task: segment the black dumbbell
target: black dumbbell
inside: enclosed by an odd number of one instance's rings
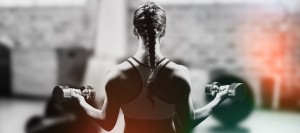
[[[228,97],[236,100],[241,100],[245,98],[246,96],[246,92],[245,85],[242,83],[233,83],[229,85],[228,92]],[[213,82],[212,84],[207,84],[205,87],[205,91],[206,95],[213,97],[215,97],[216,94],[221,91],[220,88],[222,86],[221,84],[217,82]]]
[[[71,88],[67,86],[56,86],[53,91],[53,97],[56,102],[60,103],[65,102],[71,99],[72,98],[71,91],[72,90],[73,90],[78,94],[82,96],[87,100],[93,100],[95,97],[95,93],[96,95],[94,88],[90,86],[83,86],[78,89],[74,88]]]

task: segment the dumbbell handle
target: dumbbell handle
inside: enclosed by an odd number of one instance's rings
[[[72,97],[72,91],[73,91],[78,94],[82,96],[87,100],[91,100],[95,98],[95,90],[90,86],[83,86],[81,89],[83,90],[72,88],[67,87],[69,86],[56,86],[53,91],[53,96],[55,101],[59,103],[67,101],[71,99]]]
[[[228,86],[228,97],[238,100],[241,100],[245,98],[246,96],[246,92],[245,85],[242,83],[233,83]],[[221,89],[220,91],[221,86],[225,86],[217,82],[214,82],[214,83],[206,85],[205,90],[206,95],[212,96],[214,97],[217,93],[221,91]]]

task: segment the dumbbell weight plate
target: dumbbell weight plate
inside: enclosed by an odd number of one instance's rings
[[[52,95],[53,93],[53,97],[55,101],[56,102],[61,103],[67,101],[65,97],[71,97],[71,94],[70,93],[66,93],[66,90],[70,87],[64,86],[56,86],[54,89]]]
[[[247,94],[246,90],[247,90],[246,86],[242,83],[233,83],[229,86],[228,91],[228,96],[233,98],[235,100],[243,100],[246,96],[247,95],[246,92]]]
[[[53,91],[53,95],[55,102],[56,102],[60,103],[65,102],[71,99],[72,97],[71,90],[75,91],[77,94],[82,95],[81,91],[78,89],[69,88],[68,86],[56,86]]]

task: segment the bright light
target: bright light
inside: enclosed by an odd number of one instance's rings
[[[87,0],[0,0],[0,7],[19,7],[36,6],[81,6],[85,5],[85,4]]]
[[[150,0],[159,4],[213,4],[217,3],[222,4],[272,4],[281,3],[291,5],[295,5],[293,6],[299,5],[300,1],[298,0]],[[139,0],[143,2],[149,1],[149,0]]]

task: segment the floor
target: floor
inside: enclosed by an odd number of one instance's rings
[[[42,115],[44,111],[45,101],[35,101],[29,100],[31,101],[26,100],[8,99],[0,99],[0,133],[23,133],[24,131],[24,127],[26,122],[31,116],[36,115]]]
[[[202,133],[298,133],[300,130],[300,113],[284,112],[267,111],[256,109],[251,115],[250,117],[241,123],[240,127],[234,129],[230,129],[224,128],[212,117],[210,117],[203,122],[195,129],[195,133],[201,132]],[[14,99],[0,99],[0,133],[24,133],[24,125],[27,120],[34,115],[42,115],[44,110],[45,101],[37,101]],[[120,133],[123,128],[123,121],[122,117],[118,117],[120,118],[115,128],[110,133]]]

